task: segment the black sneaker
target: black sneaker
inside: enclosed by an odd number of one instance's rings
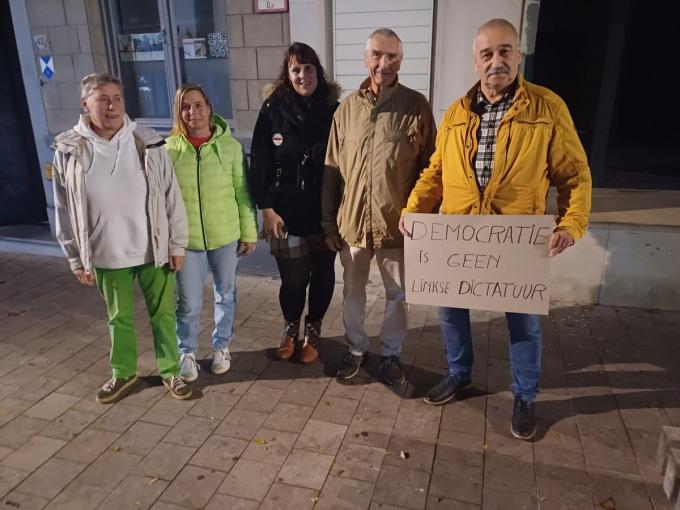
[[[447,375],[428,391],[427,395],[424,398],[424,402],[431,405],[442,405],[452,400],[458,391],[470,385],[471,381],[469,378],[464,380],[455,375]]]
[[[337,372],[337,378],[340,380],[348,380],[352,378],[357,375],[359,369],[365,360],[365,355],[353,355],[352,353],[348,352],[342,362]]]
[[[96,401],[100,403],[109,403],[119,398],[127,391],[133,387],[138,380],[136,375],[129,378],[118,378],[114,377],[105,383],[96,393]]]
[[[527,402],[522,400],[519,396],[515,396],[512,419],[511,422],[511,433],[516,438],[526,440],[530,440],[535,435],[537,427],[535,419],[534,408],[535,406],[533,402]]]
[[[405,374],[402,366],[399,360],[398,356],[393,355],[391,356],[382,356],[378,369],[379,373],[385,384],[391,386],[400,385],[405,382]]]

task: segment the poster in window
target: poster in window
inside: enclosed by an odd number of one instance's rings
[[[124,62],[134,61],[134,46],[131,34],[119,34],[118,39],[118,47],[120,60]]]
[[[119,34],[118,39],[118,48],[121,61],[147,61],[164,60],[163,41],[162,33],[159,32],[155,33],[125,34]]]
[[[207,34],[208,46],[208,54],[209,58],[228,58],[227,34],[223,32],[213,32]]]
[[[191,59],[203,59],[207,58],[206,38],[188,38],[183,40],[184,58],[188,60]]]

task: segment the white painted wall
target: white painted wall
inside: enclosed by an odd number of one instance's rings
[[[491,18],[505,18],[515,25],[519,31],[523,14],[523,0],[486,0],[482,1],[466,0],[439,0],[437,6],[433,88],[432,105],[437,125],[452,102],[467,92],[478,79],[474,69],[472,47],[474,37],[479,26]]]
[[[290,42],[302,42],[314,48],[319,56],[321,62],[329,77],[334,77],[332,51],[332,41],[331,0],[289,0]]]
[[[367,71],[364,65],[364,54],[367,38],[373,30],[382,27],[392,28],[403,41],[404,57],[399,74],[400,83],[417,90],[429,98],[430,81],[433,10],[434,0],[335,0],[333,5],[334,49],[333,54],[334,60],[335,78],[343,88],[344,96],[356,89],[367,76]]]
[[[432,23],[434,0],[313,0],[289,0],[291,41],[305,42],[316,50],[329,75],[340,82],[346,94],[355,89],[367,74],[363,62],[365,40],[372,30],[383,25],[394,29],[404,41],[405,56],[399,79],[407,85],[420,91],[428,98],[431,87],[433,94],[431,100],[437,124],[454,100],[464,94],[477,81],[472,58],[472,42],[478,26],[491,18],[502,17],[508,19],[520,30],[523,16],[523,0],[438,0],[434,41]],[[436,46],[434,60],[430,60],[432,43]]]

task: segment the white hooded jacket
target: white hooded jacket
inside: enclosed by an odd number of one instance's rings
[[[95,147],[92,140],[79,133],[80,129],[71,129],[56,136],[53,146],[55,150],[53,176],[57,239],[69,261],[72,270],[81,268],[88,272],[92,271],[92,248],[90,243],[86,183],[86,175],[91,169],[95,154]],[[150,128],[135,127],[132,133],[136,150],[134,156],[139,157],[147,182],[148,190],[146,211],[148,216],[153,257],[156,267],[167,263],[170,256],[182,256],[188,241],[188,230],[186,214],[181,193],[177,184],[172,163],[164,147],[164,140]],[[89,119],[84,114],[79,124],[89,124]],[[114,162],[121,156],[116,155]]]

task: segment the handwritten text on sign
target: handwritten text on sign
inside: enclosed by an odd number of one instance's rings
[[[407,303],[488,310],[544,314],[548,313],[550,289],[548,245],[554,226],[553,216],[512,215],[464,215],[410,214],[405,217],[405,228],[412,233],[412,239],[405,238],[405,263],[406,299]]]

